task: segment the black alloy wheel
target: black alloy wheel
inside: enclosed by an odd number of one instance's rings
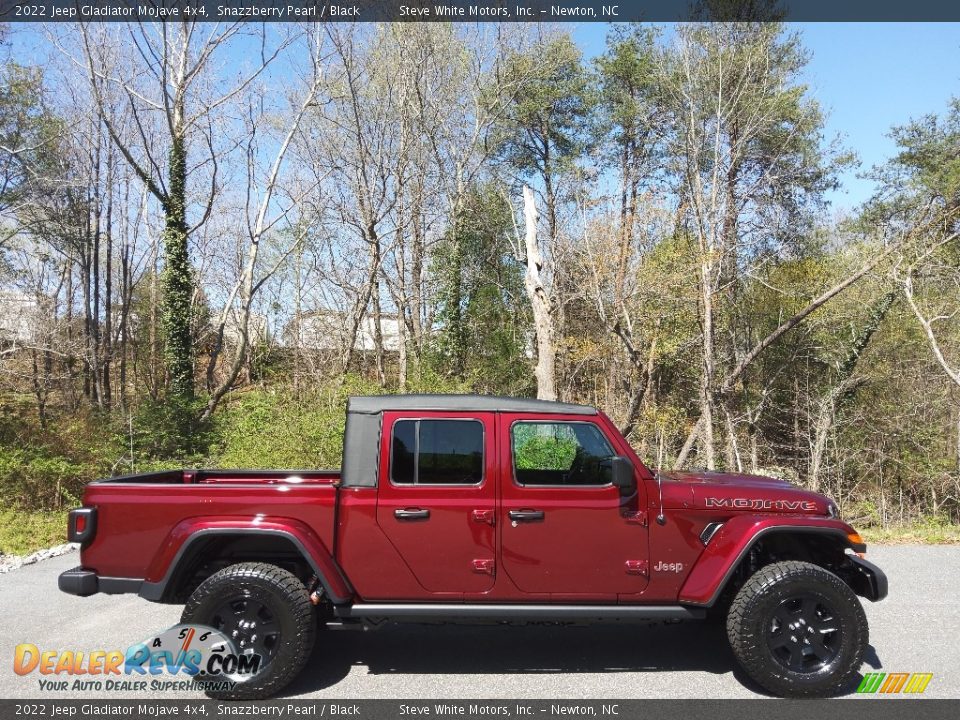
[[[279,649],[282,638],[280,626],[270,607],[245,593],[236,597],[227,599],[223,604],[214,610],[209,624],[233,641],[239,654],[258,654],[262,659],[261,668],[265,668],[273,659]]]
[[[774,611],[767,640],[768,646],[775,659],[788,669],[797,673],[818,672],[835,660],[840,650],[840,630],[835,611],[824,598],[806,592],[784,600]]]

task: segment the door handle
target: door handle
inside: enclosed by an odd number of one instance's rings
[[[536,522],[543,521],[545,516],[544,512],[540,510],[512,510],[507,514],[511,520],[517,522]]]
[[[395,518],[399,520],[424,520],[430,518],[430,513],[429,509],[411,508],[406,509],[395,509],[394,514]]]

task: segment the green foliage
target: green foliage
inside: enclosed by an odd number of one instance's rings
[[[45,511],[30,511],[3,509],[0,513],[0,555],[26,555],[39,550],[66,543],[67,517],[65,512]]]
[[[5,507],[29,508],[34,507],[56,508],[78,504],[87,470],[83,465],[61,456],[49,456],[41,449],[0,446],[0,499]]]
[[[169,156],[169,186],[164,204],[165,228],[163,237],[164,265],[162,287],[161,326],[163,330],[164,348],[171,398],[177,407],[170,419],[184,421],[179,427],[180,434],[187,438],[191,430],[189,420],[182,412],[193,397],[194,389],[193,340],[191,328],[193,295],[195,286],[188,250],[188,228],[186,220],[186,175],[187,151],[183,137],[175,136],[172,140]]]
[[[523,289],[523,268],[512,255],[509,236],[512,231],[512,211],[501,189],[492,183],[472,188],[463,205],[456,227],[446,234],[438,245],[431,267],[431,273],[437,285],[439,330],[428,349],[427,362],[440,375],[464,383],[477,391],[524,395],[530,388],[529,363],[525,355],[529,312]]]
[[[600,147],[606,147],[602,140],[608,135],[611,141],[607,161],[621,164],[621,173],[636,173],[647,168],[663,135],[664,116],[662,91],[658,67],[657,30],[646,25],[614,26],[607,38],[607,51],[595,61],[599,90],[598,94],[599,120],[595,129]]]
[[[960,544],[960,526],[940,519],[933,518],[927,520],[901,525],[891,525],[883,527],[878,524],[865,526],[860,530],[860,534],[868,545],[877,544],[920,544],[953,545]]]
[[[946,116],[942,118],[931,114],[905,125],[894,128],[891,134],[900,149],[892,164],[893,168],[903,173],[900,177],[908,181],[914,190],[921,192],[926,197],[937,196],[956,206],[960,199],[960,99],[954,99]]]
[[[46,176],[48,168],[57,161],[52,152],[57,149],[57,137],[62,129],[62,124],[50,110],[44,97],[43,74],[41,69],[9,61],[0,65],[0,209],[22,197],[35,178]]]
[[[134,465],[139,468],[142,463],[165,461],[189,465],[201,464],[212,440],[210,422],[199,419],[204,400],[198,398],[186,399],[176,395],[171,395],[162,400],[145,399],[137,408],[132,423]],[[117,440],[121,442],[130,440],[126,436],[128,428],[120,428]]]
[[[502,156],[523,173],[539,177],[549,176],[567,169],[586,150],[589,137],[588,129],[597,95],[591,77],[583,65],[581,52],[568,34],[561,34],[538,43],[525,52],[506,57],[502,73],[506,76],[525,79],[515,94],[506,119],[500,127],[498,140]]]
[[[514,427],[513,436],[516,469],[521,470],[543,470],[566,471],[572,466],[578,446],[576,438],[553,434],[542,435],[543,425],[520,425]]]
[[[216,454],[217,464],[224,467],[253,468],[333,468],[340,466],[345,418],[345,397],[339,392],[321,392],[296,399],[284,390],[240,393],[232,399],[216,418],[217,431]]]

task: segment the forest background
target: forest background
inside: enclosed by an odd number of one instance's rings
[[[23,553],[63,541],[65,510],[79,504],[84,484],[98,477],[172,467],[338,467],[346,399],[350,394],[444,392],[527,396],[593,404],[611,416],[651,467],[698,467],[774,475],[828,494],[869,539],[957,540],[960,508],[960,109],[949,85],[934,84],[942,103],[888,127],[892,151],[881,162],[863,163],[857,137],[836,137],[806,73],[811,59],[801,28],[776,22],[591,26],[592,51],[570,26],[423,24],[184,24],[0,26],[0,553]],[[855,204],[838,202],[846,185],[857,188]],[[890,103],[910,90],[890,84]]]

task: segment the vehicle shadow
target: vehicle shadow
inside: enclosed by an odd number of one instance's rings
[[[697,671],[731,675],[746,688],[760,695],[769,695],[741,671],[730,649],[722,623],[693,623],[605,624],[590,626],[524,625],[442,625],[388,624],[371,631],[322,631],[305,670],[280,695],[299,695],[332,688],[342,681],[354,665],[367,667],[369,674],[493,674],[593,673]],[[880,666],[873,646],[868,647],[866,664]],[[854,693],[860,678],[848,690]]]
[[[320,634],[307,668],[282,694],[289,695],[308,693],[332,687],[344,679],[354,665],[366,666],[370,674],[511,674],[622,672],[697,670],[715,673],[730,673],[736,665],[722,626],[697,623],[611,624],[591,626],[521,625],[439,625],[389,624],[371,631],[327,631]]]

